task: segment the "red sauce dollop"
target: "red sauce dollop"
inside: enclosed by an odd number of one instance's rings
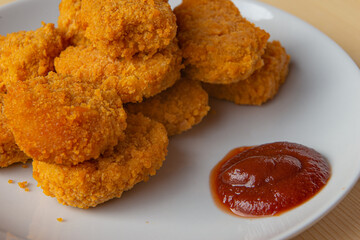
[[[239,216],[250,217],[276,215],[295,207],[306,201],[316,194],[327,182],[330,176],[330,166],[324,157],[313,149],[307,147],[299,144],[286,142],[276,142],[253,147],[243,147],[237,148],[228,153],[222,161],[218,163],[212,171],[210,179],[211,189],[216,202],[224,208]]]

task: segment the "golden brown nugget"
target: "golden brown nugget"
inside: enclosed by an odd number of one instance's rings
[[[130,59],[121,58],[117,59],[113,59],[90,46],[85,46],[69,47],[61,53],[60,57],[55,59],[55,67],[57,72],[62,74],[75,76],[80,78],[91,79],[96,83],[106,82],[106,84],[111,85],[117,90],[124,103],[129,102],[140,102],[144,97],[148,98],[156,94],[173,85],[180,77],[180,71],[183,66],[181,63],[182,59],[181,52],[175,40],[169,46],[150,57],[145,55],[137,55]]]
[[[224,84],[236,82],[246,79],[257,69],[263,65],[261,57],[263,54],[269,34],[254,25],[241,16],[239,11],[231,1],[227,0],[184,0],[182,4],[174,9],[177,18],[179,43],[184,55],[184,59],[185,67],[184,72],[186,77],[193,80],[197,80],[210,83],[220,83]]]
[[[0,85],[9,82],[20,81],[24,81],[29,78],[40,76],[44,76],[48,74],[48,72],[54,70],[54,65],[53,61],[55,57],[59,55],[61,51],[65,48],[64,42],[59,32],[55,29],[54,24],[43,24],[42,27],[34,31],[22,31],[15,33],[8,34],[0,43]]]
[[[202,88],[200,82],[183,79],[179,81],[172,87],[151,98],[147,99],[143,103],[127,104],[125,108],[128,112],[135,113],[140,112],[149,117],[163,124],[167,130],[169,136],[179,134],[189,129],[200,122],[207,114],[210,108],[208,104],[208,94]]]
[[[17,144],[26,154],[35,160],[61,164],[75,164],[97,157],[106,150],[115,146],[124,134],[123,132],[126,127],[126,113],[122,107],[122,103],[116,92],[111,89],[100,89],[95,85],[84,82],[77,78],[60,76],[51,72],[47,77],[39,77],[22,82],[18,82],[8,86],[8,92],[4,98],[4,112],[8,120],[8,126],[14,135]]]
[[[14,163],[22,162],[25,163],[29,158],[26,154],[21,151],[15,142],[13,135],[6,125],[6,119],[4,114],[3,113],[3,104],[2,95],[0,95],[0,168],[9,166],[10,165]]]
[[[87,39],[85,37],[85,32],[86,28],[81,22],[80,12],[81,8],[81,0],[62,0],[59,5],[59,16],[57,21],[59,30],[62,34],[67,42],[72,45],[78,45],[87,43]]]
[[[144,52],[150,55],[154,54],[160,49],[162,49],[169,45],[176,35],[177,28],[175,15],[172,11],[170,6],[166,0],[82,0],[81,7],[81,19],[87,27],[85,35],[92,43],[97,48],[104,53],[112,57],[130,57],[139,52]]]
[[[204,89],[208,92],[210,96],[220,99],[231,101],[237,104],[260,105],[273,98],[281,85],[285,80],[288,72],[288,68],[290,57],[278,41],[268,43],[263,59],[265,63],[265,65],[246,80],[236,83],[224,85],[216,84],[203,84]]]
[[[80,208],[85,208],[94,207],[99,204],[114,198],[120,198],[123,192],[129,190],[137,183],[148,180],[149,176],[155,175],[157,170],[161,167],[167,153],[168,140],[166,131],[163,125],[140,114],[128,116],[128,125],[125,140],[119,143],[115,148],[114,152],[106,154],[95,160],[91,160],[74,166],[67,166],[45,163],[46,162],[33,161],[33,176],[41,187],[46,195],[54,197],[62,204]]]

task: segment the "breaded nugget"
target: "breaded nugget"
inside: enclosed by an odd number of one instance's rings
[[[173,85],[180,77],[180,71],[183,66],[181,63],[182,59],[181,51],[178,47],[177,42],[173,41],[169,46],[150,57],[145,55],[137,55],[130,59],[121,58],[117,59],[113,59],[102,53],[93,47],[89,46],[85,46],[69,47],[61,53],[60,57],[55,59],[55,67],[57,72],[62,74],[75,76],[82,78],[91,79],[96,82],[106,82],[106,84],[112,85],[118,92],[124,103],[129,102],[137,102],[142,101],[143,97],[150,97]]]
[[[59,55],[64,48],[64,42],[57,29],[55,29],[54,24],[43,24],[43,26],[35,31],[22,31],[15,33],[8,34],[0,43],[0,70],[0,86],[2,81],[4,83],[18,81],[24,81],[29,78],[40,76],[44,76],[48,74],[48,72],[54,70],[54,66],[53,61],[55,57]]]
[[[95,160],[91,160],[74,166],[67,166],[45,163],[46,162],[33,161],[33,176],[41,187],[46,195],[56,197],[59,202],[65,205],[82,208],[94,207],[99,204],[116,197],[121,197],[122,193],[132,188],[136,183],[148,180],[149,176],[155,175],[156,171],[161,167],[167,153],[168,140],[166,131],[163,125],[140,114],[128,116],[128,125],[125,140],[119,143],[115,148],[114,152],[106,154]]]
[[[67,42],[72,45],[77,45],[86,44],[87,40],[85,37],[85,33],[86,27],[81,22],[80,12],[81,6],[81,0],[62,0],[59,5],[59,16],[57,21],[59,30],[62,34]]]
[[[187,80],[186,78],[179,81],[172,87],[151,98],[147,99],[143,103],[127,104],[125,108],[128,112],[135,113],[140,112],[149,117],[163,124],[167,130],[169,136],[179,134],[189,129],[200,122],[207,114],[210,108],[208,104],[208,94],[202,88],[200,82]]]
[[[241,16],[235,5],[230,0],[184,0],[182,4],[174,9],[177,19],[179,45],[183,52],[185,66],[184,73],[189,79],[212,83],[220,83],[224,84],[236,82],[246,79],[257,69],[263,65],[261,58],[263,54],[269,34],[254,25]]]
[[[14,163],[21,162],[25,163],[29,158],[26,154],[22,152],[16,144],[13,135],[6,125],[6,119],[4,114],[3,113],[3,103],[2,96],[0,93],[0,167],[6,167]]]
[[[169,45],[176,35],[177,28],[175,15],[173,13],[170,6],[166,0],[82,0],[81,9],[81,19],[87,27],[85,35],[100,51],[112,57],[130,57],[139,52],[144,52],[150,55],[154,54],[160,49],[162,49]]]
[[[226,100],[231,101],[237,104],[260,105],[264,103],[275,96],[280,86],[284,82],[288,72],[288,68],[290,57],[278,41],[274,41],[268,43],[263,59],[265,64],[262,68],[258,70],[250,77],[246,80],[231,84],[203,84],[204,89],[213,97]]]
[[[126,127],[126,113],[122,107],[122,103],[116,92],[112,89],[100,89],[95,85],[82,81],[75,77],[65,77],[52,73],[45,77],[39,77],[22,82],[17,82],[8,86],[8,92],[4,98],[4,111],[8,121],[8,126],[13,133],[17,144],[26,154],[35,160],[61,164],[76,164],[92,158],[96,158],[107,149],[114,147],[123,136],[123,132]]]

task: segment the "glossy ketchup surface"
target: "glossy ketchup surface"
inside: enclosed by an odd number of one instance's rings
[[[280,214],[301,204],[315,195],[327,182],[330,176],[330,166],[324,157],[313,149],[307,147],[299,144],[287,142],[276,142],[253,147],[243,147],[237,148],[229,152],[222,161],[217,164],[211,172],[210,181],[212,193],[216,203],[223,209],[231,212],[239,216],[248,217],[252,217],[274,215]]]

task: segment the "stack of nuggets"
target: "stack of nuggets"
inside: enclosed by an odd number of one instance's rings
[[[2,86],[1,105],[1,127],[7,135],[0,143],[4,151],[0,152],[2,168],[16,162],[25,162],[28,158],[33,158],[33,175],[46,194],[57,198],[60,203],[81,208],[93,207],[112,198],[121,196],[123,192],[132,188],[136,183],[146,180],[161,167],[167,153],[168,135],[175,135],[187,130],[202,120],[209,110],[208,95],[198,83],[187,80],[179,81],[182,64],[182,55],[175,37],[177,27],[175,17],[167,1],[119,1],[72,1],[65,0],[60,3],[59,29],[54,28],[54,24],[47,24],[35,31],[14,33],[0,38]],[[3,51],[2,47],[8,47],[4,43],[12,41],[13,36],[23,42],[10,51]],[[102,21],[93,21],[88,16],[95,14],[113,27],[104,30]],[[7,60],[16,57],[21,58],[21,54],[28,56],[29,61],[25,62]],[[18,158],[7,147],[9,140],[19,156]],[[43,32],[47,32],[47,27],[54,31],[54,37],[47,37]],[[189,108],[187,106],[195,97],[198,103]],[[161,102],[151,114],[152,103]],[[162,112],[174,117],[157,117]],[[36,49],[31,53],[23,49]],[[140,110],[140,105],[145,97],[144,105]],[[131,109],[130,105],[137,106],[137,110]],[[113,11],[114,7],[123,11]],[[133,9],[133,14],[129,14],[129,9]],[[45,52],[44,56],[36,53]],[[51,43],[55,39],[60,42]]]
[[[16,162],[26,162],[29,158],[33,158],[33,175],[45,194],[56,198],[60,203],[81,208],[93,207],[115,197],[120,197],[124,191],[131,189],[138,182],[145,181],[161,167],[167,153],[168,137],[182,133],[201,121],[209,113],[208,95],[240,104],[260,105],[273,97],[285,79],[288,71],[289,57],[278,41],[268,42],[269,34],[246,20],[230,0],[186,0],[172,11],[166,0],[62,0],[59,7],[58,29],[52,24],[45,24],[35,31],[13,33],[0,38],[0,134],[5,137],[0,137],[0,168]]]

